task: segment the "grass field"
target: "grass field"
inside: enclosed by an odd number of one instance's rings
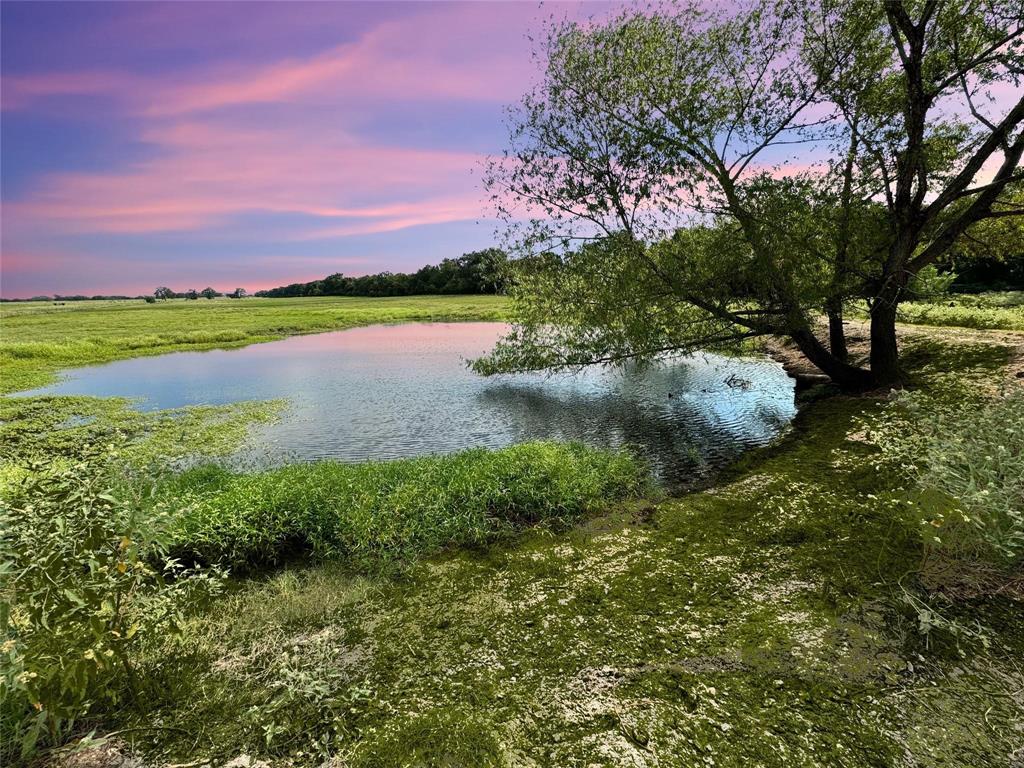
[[[363,298],[329,297],[286,299],[247,298],[243,300],[172,300],[150,304],[139,301],[82,301],[57,305],[47,302],[0,303],[0,392],[13,392],[47,384],[61,368],[101,363],[123,358],[185,350],[235,347],[297,334],[321,332],[371,324],[424,321],[501,320],[507,303],[501,296],[420,296],[391,298]]]
[[[1013,330],[1024,331],[1024,290],[974,294],[952,294],[930,301],[905,302],[900,307],[898,318],[901,323],[942,327],[965,327],[984,330]],[[859,314],[866,317],[866,310],[862,309]]]
[[[155,465],[195,450],[214,456],[229,450],[251,421],[273,419],[274,403],[139,414],[124,400],[64,397],[0,398],[0,513],[24,503],[20,482],[45,472],[61,495],[33,502],[33,525],[0,525],[0,544],[80,579],[102,559],[96,579],[127,579],[157,556],[128,561],[137,537],[116,532],[92,551],[67,534],[65,525],[95,523],[92,504],[135,518],[152,506],[166,516],[167,553],[225,563],[237,569],[211,603],[183,612],[176,632],[141,629],[130,649],[133,678],[86,664],[98,682],[86,686],[73,723],[46,743],[117,732],[102,753],[145,756],[147,765],[226,764],[243,756],[277,766],[634,766],[714,766],[1000,768],[1019,759],[1024,708],[1024,583],[995,577],[992,565],[951,562],[947,552],[965,506],[904,484],[881,460],[883,441],[923,431],[898,400],[870,397],[830,397],[806,406],[782,444],[748,454],[715,488],[677,498],[645,496],[637,464],[627,457],[565,446],[541,445],[354,467],[327,462],[244,474],[207,466],[182,473]],[[233,346],[293,334],[404,320],[500,319],[505,303],[486,297],[410,298],[2,305],[4,390],[44,383],[63,367],[173,350]],[[1020,467],[1020,431],[1008,423],[1006,441],[983,426],[1023,410],[994,412],[972,436],[970,412],[1014,385],[1005,368],[1024,347],[1021,333],[903,328],[902,346],[915,395],[960,416],[957,452],[946,460],[980,494],[969,460],[1003,475]],[[78,594],[51,593],[45,568],[35,604],[22,593],[12,615],[21,624],[4,646],[0,688],[14,680],[18,696],[0,697],[0,760],[17,754],[18,740],[37,712],[25,697],[39,683],[23,676],[104,657],[87,628],[108,619],[102,588],[82,629],[66,617],[82,610]],[[1020,304],[972,296],[918,318],[984,329]],[[108,494],[98,465],[75,465],[96,449],[126,472]],[[55,664],[32,663],[33,644],[60,634]],[[37,620],[56,604],[63,607],[46,627]],[[1002,477],[1000,484],[1017,493],[1020,478]]]
[[[901,305],[898,318],[901,323],[951,327],[964,327],[989,330],[1024,330],[1024,292],[1011,292],[1009,296],[1001,295],[959,296],[946,301],[908,303]]]
[[[921,513],[873,464],[877,449],[864,436],[891,405],[883,398],[831,398],[810,406],[782,445],[750,454],[718,488],[674,499],[618,503],[610,512],[562,534],[543,529],[499,544],[436,555],[397,579],[360,575],[339,561],[294,565],[241,580],[177,635],[154,639],[138,662],[143,686],[134,703],[81,725],[122,732],[121,746],[149,755],[154,764],[205,761],[218,766],[246,754],[279,766],[552,766],[747,766],[820,768],[905,765],[949,768],[1003,766],[1020,743],[1024,608],[1015,594],[943,593],[917,571],[923,558],[920,527],[903,523]],[[986,387],[1000,378],[1009,349],[986,343],[952,346],[916,335],[907,348],[919,390],[965,402],[943,372],[954,367],[964,380]],[[231,515],[276,493],[261,486],[272,478],[214,477],[213,506]]]

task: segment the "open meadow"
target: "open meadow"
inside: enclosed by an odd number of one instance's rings
[[[502,319],[506,299],[494,296],[419,296],[392,298],[319,297],[282,299],[247,298],[242,300],[217,299],[193,301],[174,299],[149,304],[139,300],[122,301],[40,302],[0,303],[0,391],[11,392],[47,384],[58,369],[100,363],[134,356],[238,346],[299,334],[336,330],[378,323]]]
[[[248,403],[140,413],[118,398],[3,397],[1,430],[5,563],[29,588],[7,595],[19,638],[7,646],[9,681],[20,680],[3,704],[1,751],[12,760],[26,741],[75,744],[86,733],[115,734],[89,754],[140,754],[152,765],[256,759],[279,765],[393,766],[405,764],[520,765],[526,754],[536,765],[716,765],[817,766],[891,764],[907,755],[925,766],[998,765],[1018,748],[1024,708],[1022,583],[1000,576],[1000,559],[1018,557],[1019,518],[1006,517],[979,538],[970,519],[988,516],[992,501],[966,493],[992,471],[983,454],[1004,451],[997,470],[1005,480],[1020,472],[1022,403],[1014,373],[1021,369],[1024,333],[906,327],[902,333],[914,396],[825,397],[806,404],[788,436],[774,447],[749,454],[707,491],[666,499],[629,454],[552,444],[360,465],[326,462],[247,472],[206,465],[182,471],[161,467],[168,457],[194,453],[213,461],[243,439],[250,424],[274,421],[275,404]],[[5,348],[47,348],[52,353],[18,357],[18,382],[45,382],[61,365],[214,344],[219,322],[233,329],[225,345],[383,320],[501,317],[503,300],[456,297],[390,300],[278,300],[157,305],[4,306]],[[955,434],[960,454],[945,457],[953,482],[907,471],[907,453],[941,455]],[[986,324],[986,310],[964,302],[955,316]],[[132,610],[110,615],[106,600],[134,594]],[[81,594],[53,595],[45,585],[52,576]],[[40,702],[40,717],[24,715],[26,702]]]
[[[0,2],[2,110],[0,332],[0,768],[1024,768],[1024,0],[509,2],[364,0],[119,3]]]

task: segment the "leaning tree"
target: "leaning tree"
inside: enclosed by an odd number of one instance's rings
[[[518,259],[513,329],[476,368],[485,373],[651,358],[662,352],[730,344],[751,336],[776,335],[790,337],[808,358],[844,388],[859,389],[898,382],[897,311],[916,272],[939,261],[981,221],[1024,214],[1006,192],[1021,176],[1018,167],[1024,147],[1024,5],[1018,0],[989,0],[865,3],[839,0],[766,0],[742,11],[710,12],[695,4],[626,12],[605,22],[553,24],[542,50],[547,65],[539,85],[511,112],[510,148],[488,169],[487,184]],[[854,302],[866,303],[870,316],[870,354],[866,367],[848,358],[842,311]],[[828,317],[828,331],[818,332],[821,317]]]

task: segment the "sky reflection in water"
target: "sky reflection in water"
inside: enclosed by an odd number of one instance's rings
[[[793,382],[777,364],[765,358],[732,359],[710,354],[676,358],[645,369],[590,368],[578,374],[538,374],[480,378],[466,368],[465,360],[487,352],[506,326],[496,323],[439,323],[368,327],[299,337],[237,349],[143,357],[69,371],[63,381],[31,393],[142,397],[141,408],[150,409],[287,397],[289,405],[279,422],[257,429],[240,457],[264,463],[328,458],[355,461],[444,453],[475,446],[496,447],[536,439],[577,440],[598,446],[634,445],[669,486],[678,487],[733,459],[743,448],[765,444],[778,434],[795,414]]]

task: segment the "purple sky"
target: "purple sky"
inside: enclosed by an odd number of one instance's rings
[[[21,297],[43,293],[141,293],[166,284],[177,290],[205,287],[255,289],[342,272],[350,274],[409,270],[494,243],[495,222],[489,220],[479,179],[481,160],[505,146],[503,106],[517,99],[537,75],[527,35],[547,16],[604,16],[609,8],[597,3],[270,3],[227,2],[175,3],[5,2],[2,6],[2,296]]]

